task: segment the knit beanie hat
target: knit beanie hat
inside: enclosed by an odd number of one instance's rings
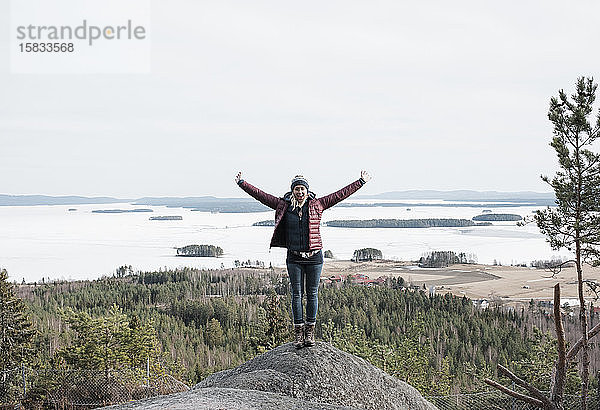
[[[307,180],[301,175],[297,175],[292,179],[291,184],[291,190],[293,190],[295,186],[300,185],[304,186],[307,190],[308,192],[309,188],[309,185]]]

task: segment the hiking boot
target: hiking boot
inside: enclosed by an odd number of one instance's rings
[[[315,345],[315,324],[306,324],[305,327],[304,342],[304,346],[309,347],[311,347]]]
[[[304,325],[302,324],[295,324],[294,326],[295,334],[295,338],[294,345],[296,349],[299,349],[303,347],[305,342],[304,329]]]

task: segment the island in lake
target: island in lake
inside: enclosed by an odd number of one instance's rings
[[[122,209],[118,209],[98,210],[92,210],[92,213],[108,213],[112,214],[121,213],[140,213],[153,212],[153,210],[151,209],[143,208],[140,208],[136,209],[125,209],[127,210]]]
[[[142,198],[135,201],[133,205],[146,206],[155,206],[180,207],[199,212],[226,213],[242,213],[263,212],[271,209],[251,198],[218,198],[210,196],[203,197],[167,198],[158,198],[152,197]]]
[[[253,223],[252,226],[275,226],[275,221],[271,219],[270,220],[266,220]]]
[[[223,251],[220,247],[212,245],[199,245],[195,244],[193,245],[188,245],[177,249],[177,256],[194,257],[217,257],[223,255]]]
[[[334,220],[326,222],[325,225],[332,227],[355,228],[419,228],[442,227],[459,227],[482,226],[488,226],[492,224],[490,222],[476,223],[470,220],[462,219],[437,219],[432,218],[428,219],[409,219],[405,220],[397,219],[381,219],[359,220]]]
[[[476,216],[472,218],[475,221],[519,221],[523,219],[520,215],[516,214],[501,214],[487,213]]]
[[[162,220],[160,221],[167,220],[183,220],[183,218],[184,217],[176,215],[178,216],[154,216],[149,218],[149,220]]]

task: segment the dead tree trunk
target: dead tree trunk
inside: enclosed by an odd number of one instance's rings
[[[560,309],[560,287],[557,283],[554,288],[554,315],[555,327],[558,341],[557,345],[558,357],[555,363],[552,374],[550,390],[550,397],[546,396],[540,391],[527,382],[521,379],[503,366],[498,365],[499,372],[509,378],[517,385],[526,389],[530,395],[519,393],[490,379],[484,379],[485,383],[517,399],[530,404],[544,410],[564,410],[563,404],[567,365],[569,361],[574,359],[582,348],[594,337],[600,332],[600,323],[596,324],[589,332],[579,338],[577,342],[565,353],[566,348],[564,331]]]
[[[509,378],[517,385],[526,389],[530,395],[521,394],[496,382],[486,378],[484,381],[488,384],[513,397],[544,410],[564,410],[563,404],[564,390],[566,379],[567,356],[564,331],[560,309],[560,285],[556,284],[554,288],[554,318],[555,326],[558,342],[557,346],[558,356],[553,369],[550,397],[548,397],[529,383],[521,379],[506,368],[498,364],[498,368],[499,372]]]

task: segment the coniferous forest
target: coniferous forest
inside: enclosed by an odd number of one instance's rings
[[[274,269],[244,269],[202,270],[184,269],[132,273],[122,268],[119,275],[92,281],[12,285],[4,281],[23,302],[23,310],[33,324],[30,338],[22,342],[29,350],[18,359],[31,368],[99,369],[107,378],[111,373],[147,364],[156,372],[169,375],[190,385],[217,371],[236,366],[271,348],[290,340],[290,322],[288,282],[285,272]],[[389,279],[382,286],[366,287],[343,282],[337,287],[322,287],[320,291],[317,337],[339,348],[364,358],[389,373],[408,382],[425,395],[440,395],[487,390],[482,378],[491,377],[498,379],[496,364],[501,363],[517,371],[541,389],[547,390],[555,357],[554,338],[547,330],[552,328],[552,319],[544,308],[533,303],[520,310],[509,310],[496,305],[482,310],[467,299],[448,294],[431,296],[422,291],[407,289],[402,279]],[[566,391],[575,394],[579,387],[578,375],[571,370]],[[52,383],[41,381],[36,393],[42,398]],[[566,331],[576,333],[574,321],[567,320]],[[598,363],[593,363],[593,384]]]

